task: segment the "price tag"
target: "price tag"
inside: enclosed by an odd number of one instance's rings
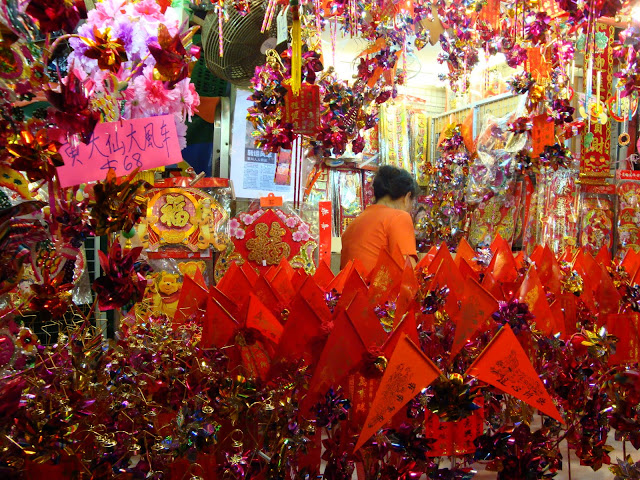
[[[282,206],[283,204],[283,198],[280,196],[276,196],[272,193],[268,193],[267,197],[261,197],[260,199],[260,203],[261,207],[271,207]]]
[[[288,7],[282,11],[278,14],[277,19],[277,44],[280,44],[288,40],[288,30],[287,17]]]
[[[59,151],[65,164],[57,169],[61,187],[68,187],[92,181],[104,180],[109,169],[114,169],[117,177],[127,175],[137,168],[141,171],[149,169],[179,163],[182,157],[173,114],[153,117],[97,124],[88,144],[80,143],[75,144],[69,143],[62,145]]]

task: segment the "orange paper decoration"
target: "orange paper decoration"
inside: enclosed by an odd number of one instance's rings
[[[545,334],[550,336],[557,333],[558,329],[554,318],[546,298],[546,294],[538,275],[535,266],[531,266],[522,284],[518,293],[518,301],[528,304],[529,310],[534,314],[537,328]]]
[[[496,299],[477,282],[469,277],[464,284],[464,297],[461,310],[459,315],[456,319],[456,327],[454,339],[451,349],[451,358],[455,357],[465,344],[480,329],[485,329],[489,328],[491,315],[498,310],[499,305]]]
[[[533,117],[533,123],[531,132],[532,146],[532,157],[535,158],[539,157],[544,150],[544,146],[550,146],[555,144],[555,137],[554,122],[547,122],[547,115],[544,114]]]
[[[442,373],[435,365],[406,335],[398,344],[388,364],[375,397],[372,404],[355,448],[355,452],[378,430],[386,423],[408,402],[424,388],[431,384]]]
[[[563,423],[562,417],[558,411],[529,359],[509,325],[505,324],[499,331],[486,348],[472,364],[466,373],[475,377],[513,396],[538,409],[543,413]]]

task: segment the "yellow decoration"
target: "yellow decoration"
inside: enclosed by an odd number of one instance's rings
[[[182,195],[167,195],[165,205],[162,206],[160,210],[163,214],[160,218],[160,222],[164,224],[168,227],[182,227],[186,226],[190,219],[189,213],[185,211],[186,201],[185,197]]]
[[[299,6],[297,0],[291,0],[292,12],[292,24],[291,35],[292,39],[291,80],[291,87],[294,95],[299,95],[301,87],[301,74],[302,52],[301,28],[299,14]]]
[[[255,229],[256,237],[247,241],[246,246],[249,251],[248,260],[253,261],[265,265],[278,265],[282,258],[287,258],[290,254],[291,250],[289,245],[282,241],[282,237],[286,234],[287,230],[277,223],[272,223],[270,231],[268,225],[264,223],[257,224]]]

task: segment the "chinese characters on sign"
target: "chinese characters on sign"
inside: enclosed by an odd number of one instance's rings
[[[189,213],[185,211],[186,201],[184,195],[168,195],[166,198],[166,202],[160,209],[162,215],[159,221],[168,227],[178,226],[176,227],[184,227],[188,222],[190,218]]]
[[[319,85],[302,84],[302,87],[298,96],[294,95],[289,87],[285,98],[285,122],[293,124],[293,133],[304,135],[315,135],[319,123],[320,113],[320,96]]]
[[[505,324],[491,342],[474,362],[466,373],[496,387],[538,409],[543,413],[559,421],[564,422],[528,357],[508,324]]]
[[[331,253],[332,223],[332,210],[331,201],[321,201],[318,203],[319,215],[319,261],[322,261],[325,257],[329,257]]]
[[[80,143],[68,143],[61,146],[60,152],[65,164],[57,169],[62,188],[92,181],[103,180],[109,169],[114,169],[117,176],[123,176],[138,168],[140,171],[181,162],[182,158],[174,119],[172,115],[162,116],[98,124],[88,144]]]
[[[406,335],[404,338],[400,339],[390,359],[368,414],[361,433],[355,448],[355,452],[397,412],[423,389],[433,382],[441,372]]]

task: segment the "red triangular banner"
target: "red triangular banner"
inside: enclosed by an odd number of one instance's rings
[[[173,319],[174,323],[184,323],[187,319],[193,315],[204,315],[207,299],[209,295],[207,287],[200,284],[199,281],[187,274],[184,278],[175,314]],[[200,273],[199,277],[204,284],[204,279],[198,268],[196,274]]]
[[[406,335],[398,344],[388,364],[373,402],[367,416],[365,423],[355,447],[355,452],[378,430],[393,417],[395,413],[399,410],[423,389],[432,383],[441,373],[434,363],[428,358],[421,351]]]
[[[498,310],[499,305],[495,298],[473,279],[468,278],[465,283],[464,288],[464,295],[460,312],[456,319],[456,326],[454,340],[451,349],[451,358],[455,357],[469,339],[470,340],[479,329],[485,330],[489,328],[491,315]]]
[[[518,293],[518,300],[528,305],[530,310],[536,318],[535,319],[536,327],[545,334],[550,336],[563,329],[556,326],[555,319],[549,307],[545,292],[538,276],[535,266],[531,266],[522,284]]]
[[[260,332],[265,338],[277,345],[279,342],[284,328],[281,324],[254,294],[250,294],[246,322],[246,328],[254,328]]]
[[[314,275],[314,279],[319,286],[324,289],[333,281],[334,275],[330,267],[330,257],[326,257],[321,261],[320,261],[317,267]]]
[[[557,420],[564,423],[562,418],[534,368],[531,364],[528,357],[508,324],[505,324],[499,331],[482,353],[475,360],[466,373],[475,377],[521,400]]]

